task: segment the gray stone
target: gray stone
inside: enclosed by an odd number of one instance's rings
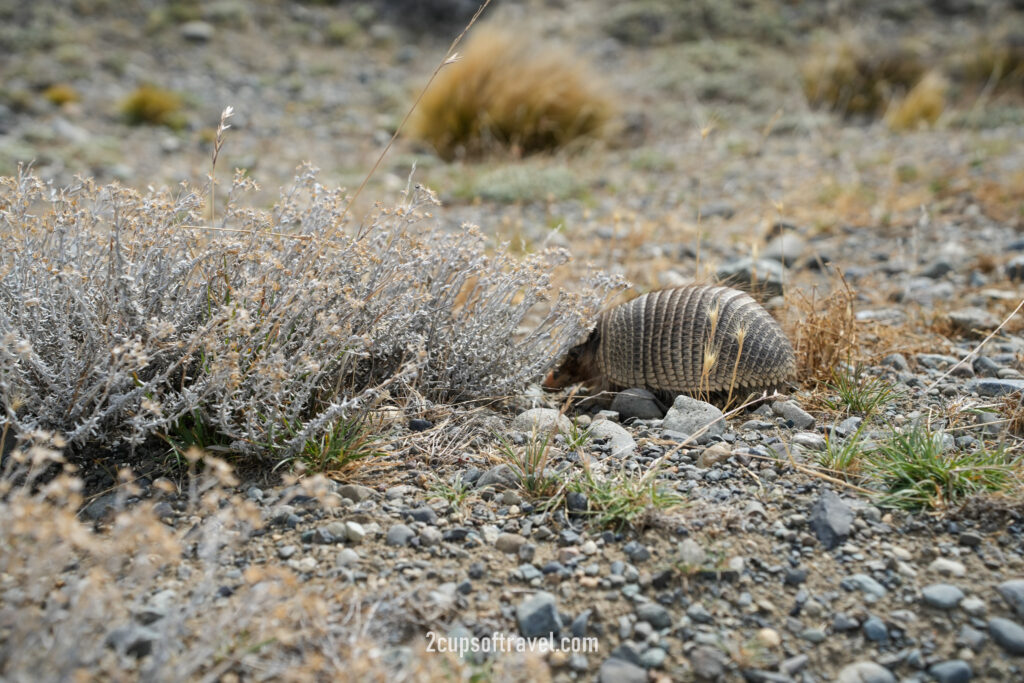
[[[997,327],[1001,321],[987,310],[975,307],[969,307],[949,312],[948,316],[954,330],[961,333],[983,335]]]
[[[668,628],[672,623],[672,617],[666,608],[656,603],[650,602],[640,604],[636,608],[636,616],[639,621],[645,621],[656,629],[661,629]]]
[[[656,669],[662,667],[667,657],[667,652],[663,649],[659,647],[650,647],[641,654],[640,658],[642,666],[647,669]]]
[[[826,447],[826,439],[820,434],[813,432],[799,432],[792,437],[792,443],[815,451],[823,451]]]
[[[513,421],[511,426],[512,430],[528,433],[535,432],[541,434],[553,431],[569,431],[573,425],[567,416],[552,408],[532,408],[518,415]]]
[[[646,683],[648,679],[646,670],[640,666],[614,657],[610,657],[601,664],[598,674],[598,679],[599,683]]]
[[[277,554],[279,558],[284,559],[288,559],[295,555],[298,549],[295,545],[285,545],[277,548]]]
[[[338,487],[338,494],[342,497],[357,503],[361,502],[371,497],[374,493],[373,489],[364,486],[349,484]]]
[[[862,624],[861,628],[866,638],[873,642],[887,642],[889,639],[889,632],[883,620],[875,616],[871,616]]]
[[[675,400],[672,406],[666,414],[662,424],[663,429],[681,432],[692,435],[707,426],[707,428],[696,440],[699,445],[705,443],[713,436],[721,435],[725,429],[725,422],[723,414],[719,409],[712,405],[684,395],[680,395]]]
[[[624,457],[636,452],[636,442],[628,431],[618,424],[607,420],[599,420],[592,423],[589,428],[591,439],[608,439],[612,457]]]
[[[956,643],[960,646],[966,646],[976,652],[980,651],[984,647],[987,637],[985,633],[966,624],[962,626],[957,635]]]
[[[518,486],[518,480],[515,473],[508,464],[500,464],[484,472],[476,481],[475,488],[480,489],[491,487],[498,489],[503,489],[514,488]]]
[[[697,458],[696,466],[701,469],[706,469],[711,467],[720,462],[727,460],[732,454],[732,450],[730,446],[723,442],[718,442],[707,447]]]
[[[973,392],[985,397],[996,397],[1017,392],[1024,391],[1024,379],[977,378],[966,382],[966,391]]]
[[[929,564],[928,569],[933,572],[946,576],[961,578],[966,576],[966,568],[961,562],[947,558],[937,558]]]
[[[815,418],[805,411],[799,404],[791,400],[789,401],[777,401],[771,406],[774,412],[788,421],[797,429],[804,430],[811,429],[815,423]]]
[[[181,25],[179,29],[180,35],[185,39],[193,42],[202,43],[207,42],[213,38],[215,30],[211,24],[203,21],[190,21]]]
[[[436,524],[437,519],[437,515],[433,509],[428,506],[421,506],[414,509],[405,510],[403,515],[415,521],[433,525]]]
[[[1019,618],[1024,618],[1024,579],[1011,579],[999,584],[996,589],[997,591],[1014,611]]]
[[[526,542],[526,538],[519,534],[513,533],[501,533],[495,541],[495,548],[504,553],[509,554],[518,554],[520,547]]]
[[[856,574],[841,581],[845,588],[847,583],[852,588],[857,589],[867,594],[880,598],[885,596],[887,592],[886,588],[880,584],[873,578],[865,574]]]
[[[959,588],[950,584],[932,584],[922,589],[922,598],[925,604],[936,609],[949,610],[956,608],[965,596],[964,592]]]
[[[112,630],[108,634],[105,641],[107,646],[117,651],[136,658],[141,658],[151,654],[154,642],[160,638],[160,634],[151,628],[137,624],[130,624]]]
[[[724,676],[728,660],[726,654],[716,647],[709,645],[699,645],[690,652],[689,657],[692,670],[698,681],[718,681]]]
[[[785,270],[782,264],[775,260],[742,258],[730,262],[720,267],[716,274],[716,279],[722,284],[753,292],[758,295],[768,298],[782,295]]]
[[[937,663],[928,668],[928,673],[939,683],[967,683],[973,678],[973,672],[970,666],[966,661],[959,659],[955,659]]]
[[[891,367],[900,372],[909,372],[910,369],[909,364],[905,356],[900,353],[895,353],[889,355],[882,359],[881,365]]]
[[[438,545],[443,539],[443,534],[441,530],[436,527],[429,526],[422,529],[419,534],[420,544],[425,547],[430,547]]]
[[[787,230],[773,237],[763,248],[760,253],[761,258],[780,262],[787,267],[793,265],[802,255],[806,248],[806,243],[800,235]]]
[[[343,548],[336,556],[336,566],[340,568],[349,567],[359,562],[360,561],[360,557],[356,551],[350,548]]]
[[[897,679],[888,669],[876,663],[868,661],[861,661],[843,667],[839,672],[836,678],[836,683],[896,683]]]
[[[516,609],[516,617],[520,632],[524,637],[529,638],[547,637],[552,634],[557,637],[562,628],[562,622],[557,610],[555,597],[549,593],[541,591],[536,593],[519,604]]]
[[[679,561],[683,564],[689,567],[702,567],[706,561],[706,552],[699,543],[691,538],[687,538],[679,543],[678,548]]]
[[[1024,255],[1017,255],[1006,264],[1005,269],[1006,276],[1011,280],[1015,281],[1024,280]]]
[[[988,626],[989,634],[1000,647],[1007,652],[1014,655],[1024,655],[1024,627],[1011,620],[999,617],[993,617],[988,620]]]
[[[416,534],[410,527],[404,524],[394,524],[388,530],[386,534],[386,544],[389,546],[397,546],[399,547],[406,546]]]
[[[809,519],[809,524],[826,550],[831,550],[845,541],[850,532],[854,518],[854,513],[851,507],[832,491],[825,491],[812,507]]]
[[[616,394],[611,405],[611,410],[619,413],[620,419],[625,420],[631,418],[645,420],[662,418],[664,414],[664,409],[653,393],[643,388],[630,388]]]
[[[343,527],[344,531],[343,537],[351,543],[358,544],[364,540],[367,534],[365,528],[359,523],[350,520],[345,522]]]

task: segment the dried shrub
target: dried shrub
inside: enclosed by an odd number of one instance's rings
[[[844,116],[866,115],[877,116],[884,113],[892,98],[902,92],[907,92],[922,79],[927,70],[926,62],[914,48],[901,45],[871,45],[854,35],[847,35],[819,45],[801,65],[803,89],[810,103],[815,106],[828,108]]]
[[[230,445],[232,451],[278,462],[294,457],[345,419],[377,406],[386,389],[394,397],[414,393],[436,401],[509,395],[540,376],[582,335],[614,283],[599,275],[581,296],[563,292],[551,303],[550,270],[568,257],[556,249],[517,260],[501,248],[491,252],[475,226],[449,233],[427,219],[434,195],[425,189],[408,190],[403,205],[381,210],[362,228],[342,226],[344,195],[317,184],[315,170],[306,167],[270,211],[240,207],[238,198],[254,184],[237,173],[220,229],[196,229],[204,213],[202,196],[190,188],[144,194],[115,185],[98,187],[89,182],[58,190],[27,174],[0,180],[0,223],[9,239],[0,257],[0,427],[9,425],[21,435],[40,428],[63,434],[75,447],[137,445],[187,419]],[[541,322],[528,327],[527,316],[537,316]]]
[[[946,108],[946,95],[948,88],[948,80],[937,71],[930,71],[903,97],[894,101],[885,115],[885,121],[889,128],[896,131],[910,130],[935,124]]]
[[[134,125],[162,125],[175,129],[184,127],[185,122],[181,112],[182,102],[181,96],[174,92],[148,85],[144,85],[135,90],[121,105],[121,112],[128,123]]]
[[[951,69],[955,77],[960,81],[980,87],[988,86],[997,91],[1017,89],[1024,87],[1024,28],[1019,27],[1015,30],[1005,30],[994,35],[987,34],[971,44],[960,54],[953,57]]]
[[[459,60],[445,67],[422,99],[409,123],[410,135],[431,144],[444,159],[478,156],[499,150],[510,150],[523,154],[555,150],[575,142],[601,137],[614,117],[614,105],[604,83],[566,49],[525,39],[521,33],[483,25],[472,36]]]
[[[798,320],[789,322],[800,377],[806,380],[830,381],[841,363],[853,360],[858,347],[857,323],[853,306],[856,296],[845,280],[841,280],[841,285],[823,298],[818,298],[815,293],[796,292],[794,307]]]

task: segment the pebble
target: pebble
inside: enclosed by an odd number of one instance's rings
[[[929,564],[928,569],[932,572],[945,576],[949,576],[957,578],[965,577],[967,572],[965,567],[961,562],[945,558],[937,558]]]
[[[340,568],[352,566],[360,561],[360,557],[356,551],[350,548],[344,548],[338,552],[335,562],[336,566]]]
[[[997,397],[1012,393],[1024,391],[1024,380],[1020,379],[999,379],[986,377],[974,379],[967,382],[965,387],[966,391],[976,393],[980,396],[987,397]]]
[[[726,655],[719,648],[709,645],[699,645],[690,652],[689,657],[691,667],[698,680],[716,681],[721,679],[724,675],[728,660]]]
[[[346,521],[344,524],[344,537],[350,542],[354,544],[360,544],[365,538],[367,533],[364,527],[360,524],[354,521]]]
[[[765,259],[753,259],[746,257],[728,262],[718,269],[715,279],[721,284],[749,291],[753,291],[766,298],[782,295],[785,276],[785,269],[782,264],[777,261]]]
[[[856,574],[843,580],[841,584],[845,589],[849,583],[849,589],[858,589],[867,594],[880,598],[885,596],[887,592],[886,588],[880,584],[873,578],[865,574]]]
[[[999,617],[993,617],[988,620],[988,626],[989,634],[1000,647],[1007,652],[1014,655],[1024,655],[1024,627],[1011,620]]]
[[[802,430],[807,430],[812,428],[816,422],[815,418],[804,410],[794,401],[778,401],[773,404],[772,408],[775,413],[791,423],[794,428]]]
[[[516,416],[512,422],[511,430],[527,433],[535,432],[541,434],[554,430],[568,432],[572,427],[571,420],[559,411],[551,408],[532,408]]]
[[[661,428],[693,435],[705,426],[709,427],[696,440],[698,444],[707,443],[711,437],[721,435],[725,430],[725,422],[723,414],[718,408],[712,405],[684,395],[680,395],[675,400],[672,406],[666,414]]]
[[[598,683],[647,683],[648,679],[647,672],[644,668],[633,663],[613,657],[609,657],[601,664],[598,675]]]
[[[679,561],[688,567],[702,567],[706,561],[706,553],[702,546],[696,541],[690,538],[686,538],[678,544],[678,551]]]
[[[182,37],[187,40],[198,43],[204,43],[209,41],[213,38],[215,30],[211,24],[203,21],[188,21],[180,26],[179,32]]]
[[[500,551],[507,554],[518,554],[521,546],[528,540],[520,534],[512,533],[501,533],[495,541],[495,548]]]
[[[809,524],[819,541],[826,550],[831,550],[843,543],[850,534],[854,518],[854,514],[852,508],[836,494],[831,491],[826,491],[813,505],[809,518]]]
[[[361,502],[371,497],[374,493],[373,489],[365,486],[348,484],[339,487],[337,491],[341,497],[357,503]]]
[[[928,674],[934,678],[939,683],[966,683],[971,680],[973,676],[973,672],[969,664],[965,661],[961,659],[954,659],[937,663],[928,668]]]
[[[704,449],[698,457],[696,466],[701,469],[706,469],[726,460],[732,455],[732,449],[728,444],[720,442],[711,445]]]
[[[647,622],[656,629],[662,629],[670,627],[673,620],[671,615],[666,608],[656,603],[649,602],[640,604],[636,608],[636,615],[638,620]]]
[[[1019,618],[1024,618],[1024,579],[1013,579],[1002,582],[998,585],[996,589],[1009,606],[1013,609]]]
[[[664,416],[664,410],[654,394],[645,388],[630,388],[616,394],[611,405],[611,411],[618,412],[620,420],[637,419],[641,420],[660,419]]]
[[[520,632],[522,636],[528,638],[547,637],[553,633],[556,637],[562,629],[562,622],[557,610],[555,597],[549,593],[540,591],[520,603],[516,609],[516,617]]]
[[[888,669],[874,662],[863,661],[847,665],[840,670],[836,678],[836,683],[896,683],[897,679]]]
[[[630,433],[617,423],[606,420],[593,422],[589,428],[591,439],[607,439],[611,447],[610,456],[615,457],[625,457],[634,453],[636,449],[636,442]]]
[[[397,546],[399,547],[406,546],[412,538],[416,536],[415,532],[408,526],[404,524],[394,524],[387,530],[385,543],[389,546]]]
[[[922,598],[925,604],[931,607],[944,610],[950,610],[955,608],[964,599],[965,595],[961,589],[953,585],[947,584],[932,584],[922,589]]]
[[[888,642],[890,635],[887,628],[883,620],[875,616],[871,616],[862,624],[861,628],[866,638],[873,642]]]

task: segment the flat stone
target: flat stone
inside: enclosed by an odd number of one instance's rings
[[[775,413],[792,424],[795,429],[806,430],[812,428],[816,422],[815,418],[805,411],[799,404],[791,400],[789,401],[778,401],[772,404],[772,408]]]
[[[507,554],[518,554],[520,547],[525,543],[527,539],[521,535],[514,533],[501,533],[495,541],[495,548],[500,551]]]
[[[964,592],[959,588],[950,584],[933,584],[922,588],[922,598],[925,604],[936,609],[949,610],[953,609],[958,606],[965,596]]]
[[[962,578],[966,576],[966,568],[961,562],[945,558],[937,558],[929,564],[928,569],[933,572],[945,576],[949,576],[957,578]]]
[[[928,668],[928,674],[934,678],[939,683],[967,683],[973,678],[973,672],[970,666],[966,661],[959,659],[954,659],[937,663]]]
[[[830,550],[842,544],[850,534],[854,517],[854,513],[851,507],[832,491],[825,491],[812,507],[808,523],[826,550]]]
[[[374,490],[368,487],[364,486],[349,484],[338,487],[338,493],[341,497],[357,503],[361,502],[373,496]]]
[[[699,444],[706,443],[713,436],[721,435],[725,429],[725,422],[723,414],[718,408],[712,405],[684,395],[680,395],[675,400],[672,406],[666,414],[662,424],[663,429],[681,432],[692,435],[707,426],[707,429],[695,440]]]
[[[896,683],[897,679],[890,670],[874,662],[862,661],[844,666],[839,672],[836,678],[836,683]]]
[[[1013,610],[1019,618],[1024,618],[1024,579],[1012,579],[1003,582],[997,586],[996,590]]]
[[[553,431],[560,431],[567,432],[572,428],[572,424],[568,417],[553,408],[532,408],[521,413],[513,420],[511,428],[516,431],[527,433],[535,432],[541,434]]]
[[[865,574],[856,574],[841,581],[845,585],[848,581],[850,586],[870,595],[880,598],[885,596],[887,592],[886,588],[880,584],[873,578]]]
[[[608,439],[611,449],[610,456],[615,457],[625,457],[634,453],[636,449],[636,442],[628,431],[618,424],[607,420],[600,420],[592,423],[589,428],[591,439]]]
[[[989,634],[996,643],[1005,651],[1013,655],[1024,655],[1024,627],[1011,620],[999,617],[993,617],[988,620],[988,626]]]
[[[638,620],[647,622],[656,629],[661,629],[668,628],[672,623],[672,617],[666,608],[656,603],[650,602],[641,604],[636,607],[636,615]]]
[[[404,524],[394,524],[387,530],[385,543],[389,546],[396,546],[401,547],[406,546],[409,542],[416,534],[410,527]]]
[[[601,664],[598,674],[598,683],[647,683],[648,679],[647,672],[644,668],[633,663],[614,657],[610,657]]]
[[[1017,392],[1024,391],[1024,379],[1002,379],[985,377],[971,380],[966,383],[966,390],[987,397],[996,397]]]
[[[616,394],[611,405],[611,410],[619,413],[620,419],[625,420],[630,418],[643,420],[660,419],[664,416],[664,409],[653,393],[643,388],[630,388]]]
[[[558,635],[562,628],[562,622],[557,610],[555,597],[549,593],[541,591],[536,593],[519,604],[516,609],[516,617],[520,632],[524,637],[529,638],[547,637],[552,634]]]

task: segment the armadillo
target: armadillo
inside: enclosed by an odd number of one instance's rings
[[[650,292],[603,312],[586,341],[570,350],[566,358],[544,381],[544,387],[553,389],[581,383],[613,389],[640,387],[663,393],[718,393],[761,390],[778,386],[794,377],[796,365],[792,345],[771,315],[746,293],[722,286],[693,285]]]

